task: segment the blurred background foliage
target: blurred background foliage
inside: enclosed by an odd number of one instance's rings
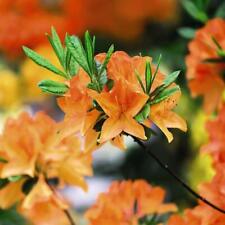
[[[46,42],[45,32],[49,32],[51,25],[55,25],[62,38],[66,31],[82,36],[83,32],[88,29],[97,36],[97,42],[96,51],[103,52],[113,42],[117,50],[125,50],[131,55],[139,54],[152,56],[155,63],[160,53],[163,57],[160,69],[166,73],[175,70],[181,70],[182,74],[177,82],[181,85],[183,95],[176,110],[188,121],[188,133],[183,133],[179,131],[174,132],[174,141],[168,145],[166,138],[157,130],[158,135],[152,138],[148,145],[156,155],[184,180],[197,190],[198,183],[206,180],[210,180],[213,175],[210,158],[206,155],[199,155],[200,146],[207,141],[207,135],[204,128],[204,123],[208,118],[200,108],[201,99],[192,99],[186,85],[185,72],[185,57],[188,51],[187,46],[195,31],[202,26],[207,18],[211,18],[216,16],[225,17],[225,2],[221,0],[195,0],[191,1],[167,0],[81,0],[36,0],[32,1],[24,0],[0,0],[0,51],[0,117],[2,126],[7,116],[15,116],[23,110],[31,111],[44,110],[55,118],[61,118],[62,114],[55,104],[55,99],[41,92],[37,87],[37,82],[45,78],[60,79],[53,74],[38,67],[23,55],[21,49],[22,45],[30,46],[56,64],[56,59]],[[129,149],[125,152],[119,152],[111,153],[113,147],[107,146],[96,153],[94,167],[96,176],[89,181],[91,187],[94,178],[102,182],[94,182],[95,190],[85,197],[91,199],[84,204],[76,204],[79,200],[79,192],[75,191],[65,190],[65,197],[74,198],[76,208],[81,211],[95,200],[97,193],[106,189],[112,179],[134,179],[143,178],[153,184],[165,187],[168,192],[168,200],[175,202],[182,208],[195,204],[196,200],[192,197],[149,156],[135,145],[130,144]],[[0,225],[22,225],[26,222],[12,209],[6,211],[0,210]]]

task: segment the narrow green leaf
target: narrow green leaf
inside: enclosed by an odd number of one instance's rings
[[[0,189],[4,188],[9,182],[8,179],[0,179]]]
[[[186,27],[181,27],[183,28],[179,28],[178,31],[179,35],[184,38],[189,39],[193,39],[195,36],[196,30],[192,28]]]
[[[86,54],[82,44],[79,38],[75,36],[71,36],[67,35],[66,38],[66,45],[68,49],[78,64],[87,72],[90,77],[92,77],[92,76],[88,63]]]
[[[55,82],[57,81],[47,80],[42,80],[42,81],[38,83],[38,85],[44,93],[45,92],[50,93],[56,95],[64,95],[68,90],[69,89],[67,85],[63,83]]]
[[[51,28],[52,37],[50,37],[47,33],[47,37],[57,56],[63,68],[64,67],[65,69],[64,56],[64,50],[60,39],[54,27]]]
[[[165,80],[164,80],[162,85],[158,86],[150,95],[151,97],[154,96],[156,97],[158,95],[165,89],[172,84],[176,80],[180,73],[180,71],[175,71],[166,76]]]
[[[16,182],[20,180],[20,178],[21,180],[23,176],[17,175],[19,176],[12,176],[7,179],[11,182]]]
[[[182,4],[185,9],[190,15],[191,16],[195,19],[203,23],[204,23],[208,20],[208,16],[207,15],[203,10],[199,8],[190,0],[182,0]]]
[[[144,93],[146,93],[146,91],[143,83],[141,79],[140,75],[136,69],[135,70],[135,74],[138,81]]]
[[[114,84],[114,80],[110,79],[109,78],[106,84],[109,90],[111,90],[113,88]]]
[[[139,122],[140,123],[145,121],[148,117],[150,113],[150,105],[148,104],[146,104],[139,113],[135,116],[135,120]]]
[[[218,41],[217,41],[215,37],[212,36],[212,38],[211,36],[212,40],[216,46],[219,50],[223,50],[221,46]]]
[[[180,90],[179,86],[177,86],[163,90],[158,96],[157,94],[157,97],[153,99],[150,103],[151,105],[159,103],[163,101],[172,95],[176,92]]]
[[[93,42],[90,35],[88,31],[86,31],[85,34],[85,47],[87,55],[87,59],[90,70],[93,75],[94,58],[93,46]]]
[[[97,91],[98,91],[98,88],[95,83],[89,83],[87,86],[87,88]]]
[[[111,45],[106,55],[106,57],[103,63],[99,72],[100,77],[101,75],[106,68],[108,63],[109,63],[109,61],[114,51],[114,45]]]
[[[151,87],[152,83],[152,72],[150,62],[148,62],[150,61],[146,62],[145,75],[146,89],[146,93],[149,94],[150,92]]]
[[[93,52],[95,52],[96,38],[97,37],[93,36],[92,44],[93,48]]]
[[[0,158],[0,163],[7,163],[9,162],[5,159],[1,157]]]
[[[61,71],[52,64],[46,59],[34,51],[24,46],[23,45],[23,49],[27,57],[28,57],[32,60],[37,64],[53,72],[54,73],[64,77],[67,78],[67,75],[63,72]]]
[[[225,19],[225,2],[221,3],[219,7],[218,7],[214,17],[220,17]]]
[[[152,79],[151,83],[153,84],[153,83],[158,72],[161,61],[162,57],[162,56],[160,53],[158,60],[156,69],[152,77]]]

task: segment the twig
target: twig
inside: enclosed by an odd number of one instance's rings
[[[212,203],[205,198],[200,195],[197,193],[191,188],[182,180],[170,169],[168,165],[163,163],[156,155],[147,149],[143,142],[138,139],[137,138],[132,136],[135,142],[137,142],[148,154],[149,155],[168,173],[178,182],[188,191],[194,196],[198,199],[205,203],[206,204],[210,206],[214,209],[224,214],[225,214],[225,210],[222,209]]]

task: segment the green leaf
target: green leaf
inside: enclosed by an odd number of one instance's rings
[[[8,179],[0,179],[0,189],[4,188],[9,182]]]
[[[218,7],[214,17],[220,17],[225,19],[225,2],[221,3],[219,7]]]
[[[164,90],[155,97],[150,103],[151,105],[156,104],[157,104],[163,101],[172,95],[176,92],[180,90],[179,86],[174,86],[176,87],[169,88]]]
[[[87,55],[87,59],[90,70],[93,75],[94,58],[93,45],[93,40],[92,40],[90,35],[88,31],[86,31],[85,34],[85,47]]]
[[[11,207],[12,208],[6,210],[0,209],[0,225],[24,225],[29,223],[17,212],[17,210],[16,206],[15,206]]]
[[[92,77],[92,76],[87,59],[87,57],[85,51],[81,42],[79,38],[75,36],[72,36],[66,35],[66,45],[68,49],[72,55],[72,56],[79,65],[87,72],[90,77]]]
[[[87,86],[87,88],[97,91],[98,91],[98,88],[96,84],[94,83],[89,83]]]
[[[20,178],[21,180],[23,176],[19,175],[17,176],[12,176],[7,179],[11,182],[16,182],[20,180]]]
[[[64,77],[67,78],[67,75],[63,72],[61,71],[52,64],[46,59],[34,51],[24,46],[23,45],[23,49],[27,57],[28,57],[32,60],[37,64],[53,72],[54,73]]]
[[[9,162],[5,159],[1,157],[0,158],[0,163],[7,163]]]
[[[146,88],[146,93],[149,94],[150,92],[151,87],[152,83],[151,80],[152,82],[152,72],[150,62],[146,62],[145,74]]]
[[[108,89],[111,90],[113,88],[114,84],[114,80],[110,79],[109,78],[106,84]]]
[[[182,4],[186,11],[195,19],[203,23],[204,23],[208,20],[208,16],[207,15],[203,10],[199,8],[190,0],[182,0]]]
[[[140,75],[136,69],[135,70],[135,74],[138,81],[144,93],[146,93],[146,91],[143,83],[141,79]]]
[[[135,120],[139,122],[140,123],[145,121],[148,117],[150,113],[150,105],[148,104],[146,104],[139,113],[135,116]]]
[[[42,81],[38,83],[38,85],[42,90],[42,91],[56,95],[64,95],[68,90],[69,89],[67,85],[63,83],[55,82],[57,81],[47,80],[42,80]]]
[[[150,95],[151,97],[153,96],[157,97],[156,96],[160,94],[160,92],[161,92],[169,86],[176,80],[180,73],[180,71],[175,71],[166,76],[165,80],[164,80],[162,85],[158,86]]]
[[[186,27],[181,27],[183,28],[179,28],[178,31],[179,35],[184,38],[189,39],[193,39],[195,36],[196,30],[192,28]]]
[[[50,37],[47,33],[47,37],[57,56],[62,66],[65,67],[64,58],[64,50],[60,39],[54,27],[51,28],[52,37]]]
[[[108,50],[107,55],[106,53],[106,57],[100,69],[99,73],[100,77],[101,75],[106,68],[108,63],[109,63],[109,61],[114,51],[114,45],[111,45],[109,49]]]
[[[158,72],[161,61],[162,57],[162,56],[160,53],[158,60],[156,69],[152,77],[152,79],[151,83],[153,84],[155,78]]]

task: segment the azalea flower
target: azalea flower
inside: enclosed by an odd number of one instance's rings
[[[213,120],[207,122],[206,124],[206,128],[208,132],[209,136],[209,138],[208,143],[204,145],[201,149],[204,152],[206,152],[212,155],[215,168],[218,164],[223,164],[225,165],[225,120],[225,105],[223,105],[217,117]]]
[[[131,57],[124,52],[118,51],[113,54],[109,62],[107,69],[108,77],[116,81],[120,79],[127,81],[123,83],[127,83],[139,92],[143,92],[141,87],[137,80],[136,73],[138,73],[144,84],[145,82],[145,77],[146,61],[151,63],[152,59],[149,57],[143,57],[139,56]],[[180,97],[181,93],[182,92],[178,91],[163,101],[159,103],[151,105],[149,118],[143,123],[147,126],[150,127],[153,123],[159,127],[167,137],[169,142],[171,142],[173,138],[172,134],[168,130],[167,128],[177,128],[186,131],[187,127],[186,122],[182,118],[172,111],[175,107]],[[158,70],[154,80],[151,86],[150,94],[158,87],[163,84],[164,79],[167,77]],[[101,62],[103,62],[106,54],[100,54],[95,57]],[[151,64],[152,73],[156,72],[156,66]]]
[[[173,212],[177,210],[176,206],[170,203],[164,204],[163,200],[165,196],[165,193],[163,189],[159,187],[153,187],[143,180],[138,180],[133,182],[131,181],[113,182],[109,189],[108,193],[103,193],[99,195],[97,202],[89,209],[87,211],[85,215],[89,221],[89,225],[102,225],[104,224],[111,225],[115,224],[120,225],[139,225],[138,220],[147,215],[159,215],[164,214],[168,212]]]
[[[87,185],[84,176],[92,176],[92,158],[89,152],[85,152],[84,145],[79,137],[74,135],[73,131],[64,128],[64,122],[57,123],[45,114],[39,111],[33,118],[27,113],[22,113],[18,119],[10,119],[8,120],[0,137],[0,176],[3,186],[0,192],[0,206],[6,208],[17,202],[19,200],[23,201],[23,205],[29,206],[33,200],[38,201],[40,195],[40,199],[45,198],[45,193],[50,193],[47,187],[47,182],[52,182],[52,180],[57,179],[60,184],[66,183],[72,185],[78,186],[87,191]],[[32,197],[33,193],[36,193],[34,198]],[[12,193],[14,197],[12,198]]]
[[[220,44],[221,49],[225,49],[225,33],[224,29],[225,25],[225,21],[219,18],[215,18],[207,22],[205,26],[197,31],[194,39],[190,42],[189,47],[190,54],[186,57],[187,73],[187,78],[189,83],[189,87],[193,96],[203,96],[204,100],[204,110],[209,113],[216,109],[220,105],[222,98],[222,94],[224,90],[224,82],[223,75],[225,64],[223,61],[219,62],[214,61],[220,59],[218,52],[218,48],[217,44]],[[216,45],[215,40],[217,43]]]

